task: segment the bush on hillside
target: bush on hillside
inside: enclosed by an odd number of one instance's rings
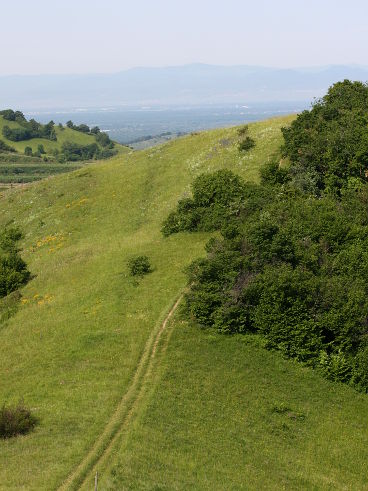
[[[140,255],[130,259],[128,262],[129,271],[131,276],[142,276],[147,274],[151,272],[152,268],[149,259],[146,255]]]
[[[73,128],[77,131],[79,131],[85,133],[89,133],[90,131],[90,129],[88,125],[84,124],[81,124]]]
[[[0,298],[8,295],[27,283],[30,279],[31,275],[27,268],[26,264],[19,254],[19,250],[16,243],[21,239],[22,235],[18,228],[8,228],[0,233]]]
[[[255,142],[254,139],[249,136],[249,129],[248,125],[245,125],[241,127],[237,131],[239,138],[238,148],[240,152],[244,152],[249,150],[255,146]]]
[[[68,122],[67,120],[66,126],[71,129],[84,133],[90,133],[90,129],[88,125],[84,124],[76,125],[70,120]]]
[[[268,347],[282,351],[286,356],[295,358],[321,370],[328,378],[350,382],[367,390],[368,373],[361,354],[366,342],[366,325],[368,317],[368,286],[366,279],[368,272],[368,187],[358,193],[354,191],[345,194],[339,202],[330,197],[313,200],[292,191],[280,194],[278,190],[259,186],[261,192],[249,196],[244,202],[242,214],[232,226],[223,228],[223,239],[212,239],[207,246],[207,257],[194,262],[188,270],[190,290],[186,298],[187,312],[204,326],[213,327],[224,333],[258,332],[266,338]]]
[[[88,145],[82,145],[72,142],[64,142],[62,145],[62,153],[65,160],[70,161],[86,160],[95,158],[98,154],[99,150],[96,143],[92,143]]]
[[[239,142],[238,147],[239,151],[242,152],[249,150],[255,146],[255,141],[249,136],[247,136]]]
[[[261,183],[272,186],[280,184],[285,184],[290,181],[290,174],[288,169],[281,167],[280,163],[276,162],[271,162],[261,167],[260,171]]]
[[[241,209],[241,204],[246,194],[246,186],[239,177],[232,172],[227,170],[220,170],[211,174],[204,174],[198,177],[192,185],[192,198],[184,198],[179,201],[176,210],[170,213],[168,217],[164,222],[162,228],[162,232],[165,236],[182,231],[193,231],[197,230],[206,231],[212,231],[220,228],[239,214]]]
[[[37,422],[37,418],[31,413],[30,409],[26,407],[21,400],[17,405],[3,405],[0,409],[0,438],[9,438],[25,434],[33,430]]]
[[[15,121],[21,123],[25,122],[26,120],[25,116],[24,115],[21,111],[14,111],[11,109],[8,109],[0,111],[0,115],[6,120],[11,121]]]
[[[5,141],[0,140],[0,153],[3,152],[9,152],[16,153],[16,149],[15,148],[8,145],[4,142]]]
[[[96,142],[103,147],[107,148],[111,148],[110,149],[114,147],[114,143],[111,140],[107,133],[99,131],[95,133]]]
[[[2,132],[3,136],[9,140],[17,142],[18,141],[22,141],[27,140],[32,138],[32,134],[31,133],[28,129],[24,128],[15,128],[11,129],[9,126],[5,125],[3,128]]]
[[[59,161],[63,162],[68,161],[80,161],[94,159],[101,159],[108,158],[116,154],[116,151],[106,148],[101,149],[96,143],[92,143],[87,145],[82,145],[72,142],[64,142],[62,145],[61,153],[57,153]]]
[[[290,159],[291,163],[290,173],[295,186],[305,192],[319,196],[324,190],[339,195],[342,188],[347,187],[353,178],[363,182],[367,182],[368,176],[368,85],[362,83],[345,80],[332,86],[323,98],[315,102],[311,110],[302,112],[288,128],[283,128],[284,143],[282,151],[284,155]]]

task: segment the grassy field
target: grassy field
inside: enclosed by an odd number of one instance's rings
[[[24,150],[27,146],[31,147],[33,152],[36,152],[39,144],[43,145],[47,156],[49,155],[56,149],[61,150],[63,142],[73,142],[82,145],[87,145],[95,142],[95,137],[66,127],[62,129],[55,125],[55,129],[57,140],[53,141],[42,138],[35,138],[28,140],[18,142],[14,142],[7,139],[2,135],[3,127],[6,125],[13,129],[21,126],[16,122],[4,120],[3,116],[0,116],[0,139],[17,150],[17,154],[9,153],[0,153],[0,183],[25,183],[41,179],[49,176],[74,170],[83,166],[84,164],[80,162],[71,163],[44,162],[42,158],[32,157],[28,157],[24,155]],[[117,143],[115,146],[119,154],[124,154],[130,150],[126,147]]]
[[[124,436],[107,470],[101,474],[99,489],[106,490],[282,490],[368,490],[368,432],[366,422],[368,398],[345,386],[329,383],[310,370],[263,349],[258,339],[250,336],[222,336],[213,332],[206,332],[176,318],[171,325],[171,335],[166,352],[158,363],[161,368],[132,424],[132,430]],[[83,490],[92,489],[93,475]]]
[[[159,340],[162,322],[186,283],[183,268],[202,253],[207,234],[181,234],[165,239],[160,234],[161,221],[187,191],[194,177],[203,172],[228,167],[250,180],[257,180],[259,166],[275,154],[280,143],[280,128],[290,121],[289,117],[254,124],[249,128],[257,147],[241,156],[236,149],[236,129],[217,130],[177,139],[164,146],[124,155],[24,187],[0,192],[0,225],[12,221],[25,231],[23,255],[35,277],[22,291],[22,299],[7,306],[0,302],[0,314],[19,305],[17,313],[8,320],[0,315],[1,360],[0,401],[13,402],[22,397],[41,421],[34,432],[26,436],[0,442],[0,489],[51,490],[61,486],[91,451],[111,420],[119,435],[106,458],[96,462],[102,489],[268,489],[292,488],[331,489],[334,483],[342,489],[365,489],[368,432],[363,423],[368,409],[368,399],[345,387],[330,384],[311,372],[262,349],[253,338],[228,338],[201,331],[174,318]],[[135,253],[148,254],[155,270],[140,281],[128,276],[127,260]],[[123,413],[116,412],[125,394],[136,391],[129,424],[123,424]],[[91,489],[96,459],[86,466],[84,489]],[[67,489],[78,488],[81,481],[76,480]],[[151,357],[156,345],[157,357]]]

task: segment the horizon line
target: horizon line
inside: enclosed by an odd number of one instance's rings
[[[156,70],[173,69],[191,67],[233,68],[243,68],[287,71],[300,71],[317,70],[324,71],[333,68],[356,68],[368,71],[368,65],[361,64],[353,62],[349,63],[334,63],[322,65],[287,66],[256,65],[250,64],[231,64],[227,65],[219,64],[214,64],[202,62],[193,62],[174,65],[159,65],[149,66],[139,65],[116,71],[102,72],[56,72],[52,73],[48,72],[38,73],[22,73],[0,74],[0,78],[25,77],[72,77],[95,76],[111,76],[138,70]]]

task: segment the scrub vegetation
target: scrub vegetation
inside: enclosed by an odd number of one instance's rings
[[[368,346],[367,341],[368,305],[367,273],[368,229],[368,141],[366,137],[368,89],[364,84],[345,81],[334,85],[322,100],[315,103],[313,109],[300,114],[289,128],[283,129],[285,141],[281,151],[290,159],[290,168],[282,168],[278,162],[270,162],[261,169],[261,184],[248,184],[230,171],[222,171],[198,177],[192,185],[192,197],[178,203],[177,210],[170,215],[164,224],[163,232],[167,235],[182,230],[221,230],[222,238],[211,238],[206,247],[208,258],[196,260],[188,269],[190,290],[186,297],[188,313],[204,327],[213,327],[224,333],[259,333],[264,336],[267,346],[318,369],[328,378],[349,383],[363,392],[368,392]]]
[[[329,289],[327,270],[340,264],[330,296],[321,297],[324,303],[329,301],[344,313],[340,324],[350,336],[356,323],[358,302],[365,290],[358,273],[351,274],[353,263],[345,262],[342,256],[365,242],[363,212],[353,213],[362,203],[364,176],[345,187],[339,184],[327,197],[326,184],[309,194],[294,183],[291,167],[301,165],[282,149],[282,128],[291,126],[293,116],[248,125],[247,134],[256,145],[240,152],[237,127],[189,135],[154,149],[119,155],[110,160],[22,188],[0,192],[0,225],[21,228],[22,258],[33,275],[31,280],[6,297],[0,339],[2,346],[0,400],[7,408],[23,397],[39,423],[26,435],[0,440],[0,479],[5,489],[91,489],[98,469],[100,489],[290,489],[363,489],[367,482],[368,432],[365,423],[368,397],[347,384],[325,378],[322,371],[314,370],[316,356],[299,361],[278,338],[288,332],[287,314],[278,316],[277,294],[266,301],[257,317],[263,326],[266,314],[285,321],[279,330],[272,324],[274,338],[248,322],[248,310],[239,329],[237,303],[254,279],[266,293],[280,286],[288,309],[293,307],[295,289],[311,287],[303,301],[312,301],[315,285]],[[345,345],[340,330],[331,328],[329,346],[316,336],[329,365],[341,353],[349,364],[365,344],[358,329]],[[131,275],[129,260],[139,257],[150,270],[150,274]],[[354,279],[352,292],[341,291],[340,304],[334,303],[341,278]],[[295,224],[301,217],[310,237],[311,248],[303,244]],[[192,307],[197,300],[205,305],[211,322],[206,324]],[[186,270],[191,276],[184,309],[180,315],[175,310],[188,282]],[[214,303],[206,303],[215,283],[223,283]],[[329,219],[331,224],[326,230],[311,220],[321,211],[321,220]],[[233,288],[245,267],[250,267],[251,275]],[[297,349],[301,348],[301,327],[295,337]],[[196,296],[207,280],[209,288],[203,295]],[[342,208],[342,230],[335,210]],[[350,294],[352,307],[350,315],[345,303]],[[266,225],[264,250],[259,244]],[[306,313],[303,302],[294,314]],[[309,356],[317,345],[307,342]],[[277,340],[277,350],[266,350]],[[219,315],[211,315],[220,304]],[[78,129],[82,137],[93,138]],[[340,262],[333,262],[335,252]]]

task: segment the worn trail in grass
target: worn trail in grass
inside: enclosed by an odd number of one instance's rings
[[[89,481],[95,472],[106,463],[114,448],[119,441],[125,428],[129,423],[144,393],[145,385],[151,373],[159,344],[164,333],[168,322],[176,310],[182,298],[180,296],[163,321],[158,330],[153,331],[144,349],[131,383],[111,418],[105,427],[103,432],[98,439],[89,452],[71,475],[70,474],[59,490],[78,489],[84,485],[89,485]]]

